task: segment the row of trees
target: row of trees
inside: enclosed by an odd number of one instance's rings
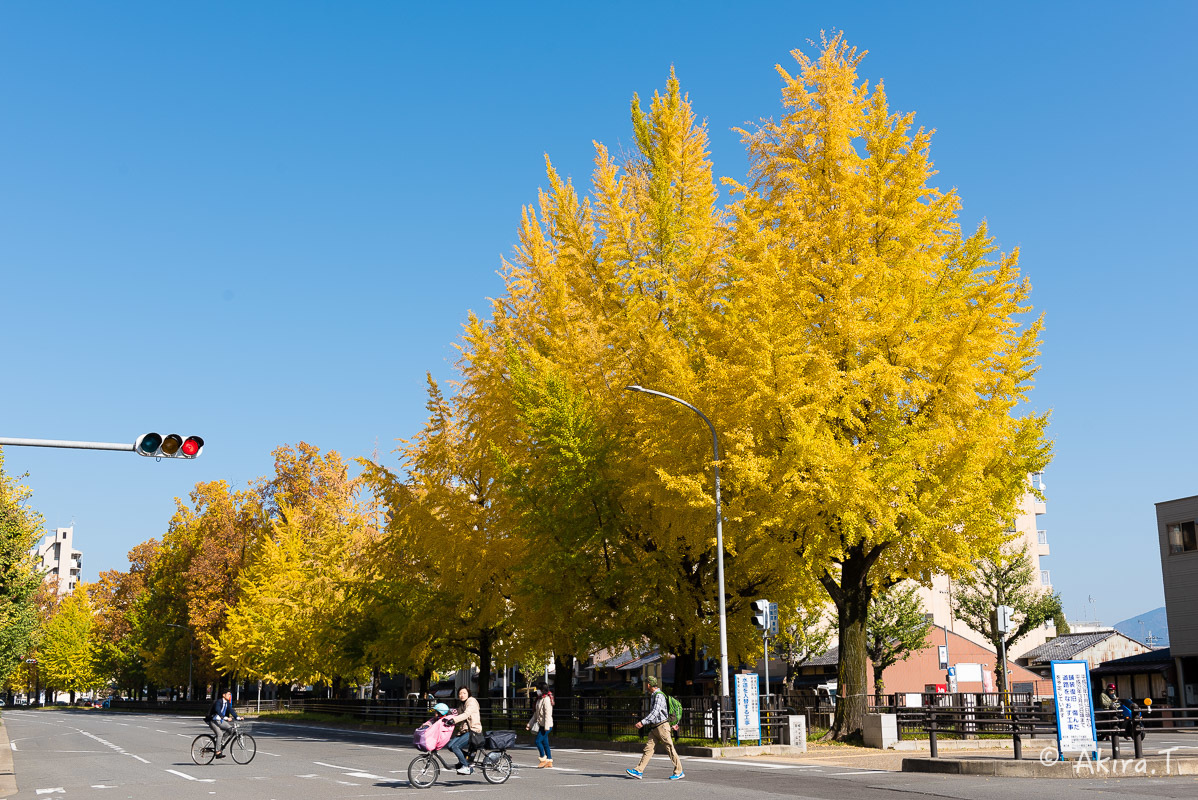
[[[400,446],[397,468],[366,462],[355,480],[337,455],[301,445],[276,452],[275,476],[241,492],[219,482],[199,485],[162,536],[132,551],[130,572],[104,574],[96,602],[111,669],[131,684],[140,678],[178,683],[190,642],[201,670],[281,680],[360,680],[379,668],[415,674],[474,661],[484,686],[493,662],[533,664],[553,653],[564,676],[574,659],[607,645],[653,643],[676,656],[679,681],[719,638],[711,442],[706,430],[676,405],[623,390],[635,383],[685,398],[706,411],[720,435],[725,517],[724,553],[731,656],[746,661],[761,652],[748,620],[750,600],[767,595],[800,616],[833,605],[840,659],[835,737],[855,733],[865,710],[868,618],[874,596],[904,582],[967,574],[978,559],[998,559],[1028,476],[1047,462],[1046,417],[1026,410],[1042,323],[1027,316],[1029,288],[1013,254],[999,254],[984,225],[968,237],[959,230],[959,197],[931,186],[930,133],[889,108],[884,88],[858,79],[861,55],[836,35],[812,58],[796,50],[797,75],[782,70],[782,116],[741,132],[751,167],[745,181],[723,180],[731,195],[721,206],[705,132],[674,74],[645,108],[635,95],[631,107],[634,148],[617,156],[599,144],[587,197],[549,164],[546,189],[525,212],[514,257],[503,265],[504,290],[486,316],[471,316],[464,331],[458,379],[446,390],[429,377],[427,424]]]

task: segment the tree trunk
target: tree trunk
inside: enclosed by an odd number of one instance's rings
[[[421,673],[420,680],[421,691],[424,696],[430,695],[432,691],[432,675],[433,671],[431,667],[425,666]]]
[[[379,666],[374,666],[371,671],[372,679],[372,687],[370,700],[375,703],[378,702],[379,696],[379,686],[381,678],[381,670]]]
[[[476,695],[482,709],[487,711],[490,707],[490,696],[489,689],[491,677],[492,643],[490,631],[480,634],[478,641],[478,671],[478,683]]]
[[[685,696],[693,694],[695,690],[694,678],[697,659],[697,649],[694,645],[694,641],[692,638],[684,652],[675,653],[674,677],[672,687],[672,693],[676,696]]]
[[[875,664],[873,664],[873,671],[874,692],[877,704],[881,705],[883,701],[884,686],[883,675],[884,669]]]
[[[868,554],[858,545],[849,549],[838,576],[827,572],[820,579],[838,609],[838,633],[839,647],[837,701],[833,725],[824,738],[838,740],[860,737],[867,708],[868,675],[867,668],[867,619],[873,588],[868,579],[869,572],[880,551],[876,550]]]
[[[556,697],[564,697],[572,695],[573,678],[575,659],[573,655],[560,655],[555,654],[555,674],[552,688]]]

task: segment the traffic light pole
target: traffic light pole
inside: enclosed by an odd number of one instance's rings
[[[770,693],[769,670],[769,658],[770,656],[768,647],[769,633],[768,627],[763,633],[764,666],[765,688],[766,702],[768,707],[771,695]]]
[[[186,437],[173,433],[164,437],[156,433],[147,433],[140,436],[131,444],[118,443],[59,440],[0,437],[0,446],[23,446],[132,452],[144,457],[193,459],[199,456],[203,448],[204,440],[198,436],[193,435]]]
[[[129,451],[135,451],[135,444],[58,440],[0,437],[0,446],[25,446],[59,448],[94,450]]]

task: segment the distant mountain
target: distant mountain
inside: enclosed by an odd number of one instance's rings
[[[1166,610],[1163,606],[1156,609],[1140,614],[1117,623],[1113,627],[1120,632],[1138,641],[1145,642],[1145,638],[1150,634],[1158,639],[1152,644],[1157,647],[1165,647],[1169,645],[1169,634],[1166,615]]]

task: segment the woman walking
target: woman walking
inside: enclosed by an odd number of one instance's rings
[[[533,709],[533,714],[526,728],[536,733],[535,741],[539,754],[538,768],[553,768],[553,760],[548,737],[553,725],[553,713],[554,699],[552,691],[548,690],[544,682],[539,682],[536,686],[536,699]]]

